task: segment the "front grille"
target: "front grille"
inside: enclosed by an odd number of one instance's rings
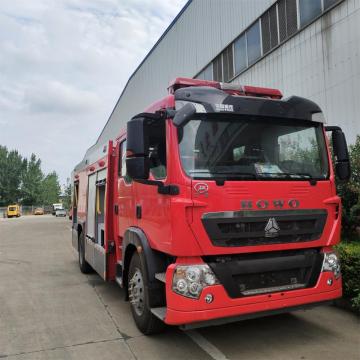
[[[283,291],[287,291],[315,286],[320,274],[323,258],[323,254],[317,249],[308,249],[304,250],[294,250],[275,252],[213,257],[206,257],[204,259],[212,269],[230,297],[234,298]]]
[[[225,247],[266,245],[270,244],[291,243],[310,241],[320,238],[326,221],[327,215],[326,210],[318,209],[313,210],[288,210],[266,211],[245,211],[233,212],[211,213],[204,214],[202,218],[202,222],[213,245]],[[266,229],[270,219],[274,219],[277,225],[278,230],[274,232],[267,232]]]

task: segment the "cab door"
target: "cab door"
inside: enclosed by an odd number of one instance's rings
[[[135,188],[136,193],[134,207],[135,205],[134,213],[137,218],[137,225],[145,234],[152,248],[160,251],[169,252],[171,247],[171,206],[172,196],[168,194],[161,194],[157,185],[137,182]],[[168,154],[170,150],[167,150],[167,139],[165,122],[160,122],[157,126],[149,132],[149,153],[150,171],[149,180],[156,181],[164,186],[168,185],[169,181],[169,170],[167,164]]]

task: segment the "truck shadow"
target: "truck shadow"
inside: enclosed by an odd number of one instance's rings
[[[311,310],[289,313],[242,321],[224,325],[199,329],[201,334],[211,341],[216,340],[219,345],[232,343],[236,347],[244,349],[257,349],[257,351],[268,351],[269,347],[280,347],[286,344],[294,346],[302,346],[311,343],[319,343],[319,339],[326,339],[331,343],[331,339],[336,337],[337,333],[329,328],[321,325],[321,317],[316,312],[321,309],[315,308]]]

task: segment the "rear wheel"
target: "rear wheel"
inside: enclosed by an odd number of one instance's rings
[[[135,322],[139,330],[146,335],[154,334],[163,331],[166,325],[154,315],[152,314],[150,306],[146,269],[144,264],[139,255],[135,252],[132,257],[129,269],[129,277],[128,290],[132,314]]]
[[[81,232],[78,239],[78,258],[80,271],[85,274],[86,274],[91,272],[91,267],[87,262],[85,258],[85,242],[84,235],[83,237]]]

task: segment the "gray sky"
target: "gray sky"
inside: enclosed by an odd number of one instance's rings
[[[128,78],[186,2],[185,0],[0,0],[0,144],[5,145],[10,149],[18,149],[22,155],[29,157],[32,152],[41,158],[44,172],[57,171],[63,184],[69,175],[74,165],[81,160],[87,148],[94,143],[107,120]]]

